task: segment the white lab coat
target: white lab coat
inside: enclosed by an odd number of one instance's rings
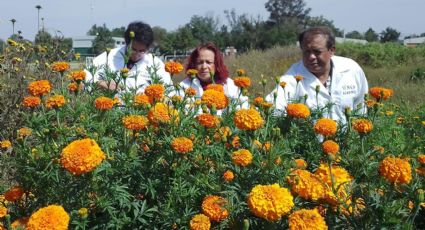
[[[324,107],[331,102],[333,105],[330,112],[324,116],[343,123],[346,123],[344,112],[346,107],[350,107],[352,111],[357,111],[364,113],[366,110],[364,106],[364,97],[368,92],[368,84],[364,73],[360,66],[354,61],[348,58],[337,56],[332,56],[333,68],[330,89],[325,88],[318,78],[314,75],[304,66],[303,61],[300,61],[292,65],[288,71],[280,78],[280,82],[285,81],[287,84],[284,90],[280,86],[272,91],[266,98],[267,101],[275,103],[276,109],[281,112],[285,110],[287,104],[303,98],[307,95],[306,105],[311,109]],[[297,84],[295,78],[296,75],[300,75],[304,78]],[[316,86],[321,87],[316,100]],[[276,101],[274,102],[274,95],[277,91]]]
[[[130,70],[128,74],[128,78],[126,80],[126,90],[133,89],[137,88],[137,93],[143,92],[146,87],[152,82],[151,75],[147,69],[157,67],[157,74],[162,81],[164,85],[172,85],[172,81],[169,73],[165,71],[164,64],[159,58],[150,53],[146,53],[142,59],[135,63],[135,64]],[[122,47],[112,49],[109,53],[109,55],[105,52],[101,54],[93,59],[93,65],[97,68],[97,72],[93,76],[90,72],[86,70],[86,82],[96,82],[102,79],[102,75],[104,72],[104,66],[108,65],[111,71],[119,71],[126,67],[124,57],[126,49],[126,45]]]

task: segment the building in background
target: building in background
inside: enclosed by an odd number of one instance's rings
[[[403,44],[408,47],[415,47],[422,44],[425,44],[425,37],[414,37],[416,38],[411,38],[405,39],[403,40]]]
[[[81,58],[85,59],[87,57],[94,57],[95,55],[93,51],[93,41],[95,40],[96,36],[79,36],[81,37],[76,37],[72,38],[72,48],[75,54],[76,53],[80,53],[81,57]],[[114,48],[121,47],[125,45],[125,41],[124,38],[120,37],[111,37],[114,41]]]

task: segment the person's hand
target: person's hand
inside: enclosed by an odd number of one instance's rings
[[[112,80],[112,81],[109,82],[109,85],[107,81],[100,80],[102,81],[98,81],[97,83],[100,88],[110,90],[117,90],[117,86],[116,82]]]

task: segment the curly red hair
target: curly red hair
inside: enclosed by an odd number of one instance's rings
[[[215,67],[215,71],[214,82],[217,84],[225,84],[229,75],[228,69],[224,63],[223,55],[217,46],[212,43],[205,43],[207,44],[202,44],[196,47],[188,58],[186,66],[186,73],[188,69],[194,69],[198,68],[196,63],[199,56],[200,51],[206,49],[211,51],[214,53],[215,57],[214,63]],[[202,85],[205,89],[206,85],[203,84]]]

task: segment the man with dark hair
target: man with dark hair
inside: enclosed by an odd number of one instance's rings
[[[284,110],[288,103],[304,102],[309,107],[313,109],[324,109],[324,116],[345,123],[345,116],[344,112],[347,108],[361,113],[365,113],[364,104],[364,97],[368,90],[368,84],[364,72],[356,62],[351,59],[334,55],[335,51],[335,38],[331,31],[326,27],[312,27],[302,32],[299,36],[299,43],[302,53],[302,60],[292,65],[288,71],[280,78],[280,82],[284,82],[283,84],[269,94],[266,99],[271,102],[274,102],[277,110]]]
[[[110,71],[114,72],[118,72],[122,70],[128,69],[128,76],[125,82],[126,90],[134,90],[138,92],[142,92],[146,86],[152,83],[152,75],[155,74],[163,84],[170,85],[172,84],[170,75],[165,71],[164,64],[160,59],[149,53],[149,49],[154,40],[153,35],[153,31],[150,25],[140,21],[136,21],[129,24],[124,34],[126,45],[122,47],[112,49],[108,52],[105,52],[94,58],[93,63],[97,70],[93,77],[87,70],[86,72],[87,76],[86,81],[91,81],[96,82],[101,87],[106,89],[115,90],[117,86],[115,81],[108,82],[105,75],[106,75],[105,68],[109,68]]]

